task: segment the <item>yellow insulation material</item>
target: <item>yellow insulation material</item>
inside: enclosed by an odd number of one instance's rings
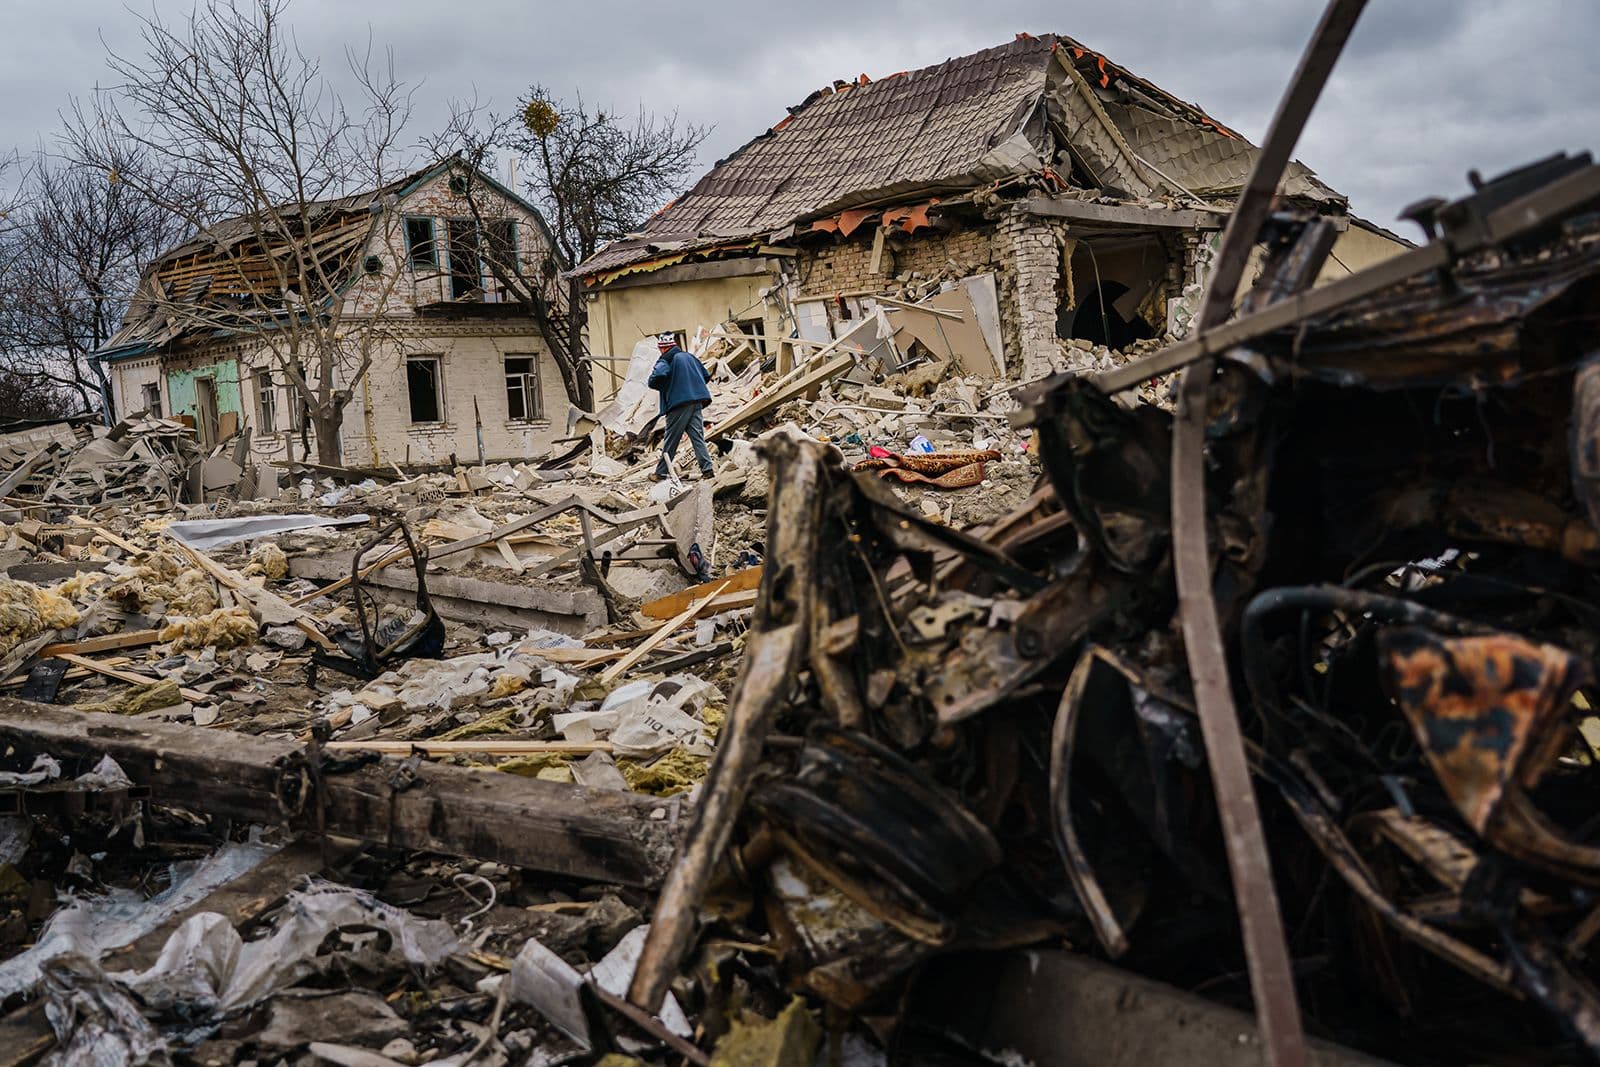
[[[503,671],[493,679],[487,694],[489,698],[499,698],[506,697],[523,690],[527,687],[528,679],[509,671]]]
[[[100,585],[110,580],[110,576],[101,571],[81,571],[72,577],[52,587],[53,591],[68,599],[76,601],[85,597],[92,592]]]
[[[164,596],[171,614],[193,617],[201,616],[216,610],[218,606],[212,579],[200,570],[189,570],[178,575],[171,588],[172,592]]]
[[[174,680],[167,679],[146,686],[136,687],[111,700],[76,705],[78,711],[112,714],[132,715],[173,706],[183,702],[180,688]]]
[[[78,610],[69,600],[50,589],[43,589],[26,582],[0,578],[0,656],[6,655],[19,644],[46,631],[74,625],[79,621]]]
[[[35,587],[34,595],[36,608],[39,614],[42,627],[46,629],[61,629],[76,625],[80,618],[78,609],[69,599],[53,589]]]
[[[574,781],[570,767],[570,755],[555,753],[538,753],[509,759],[497,765],[496,769],[502,772],[545,780],[570,782]]]
[[[648,764],[629,758],[616,759],[616,765],[630,789],[636,792],[665,796],[686,792],[706,777],[709,765],[709,757],[695,755],[680,746]]]
[[[169,614],[194,617],[206,614],[219,607],[212,580],[203,572],[196,569],[180,569],[175,560],[163,553],[152,553],[149,564],[134,568],[122,575],[105,590],[105,595],[125,611],[134,612],[142,611],[158,603],[165,604]]]
[[[258,635],[258,625],[247,609],[237,608],[218,610],[190,618],[178,618],[170,622],[159,635],[163,642],[172,641],[174,651],[208,647],[223,649],[253,643]]]
[[[241,572],[246,575],[262,575],[269,580],[275,581],[283,579],[288,573],[288,563],[286,555],[277,544],[270,542],[262,542],[251,552],[249,564]]]

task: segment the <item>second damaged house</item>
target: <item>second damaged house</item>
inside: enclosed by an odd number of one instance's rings
[[[785,369],[870,319],[877,308],[897,312],[878,338],[863,342],[892,374],[924,357],[959,361],[961,373],[1028,380],[1085,362],[1083,353],[1186,334],[1227,214],[1256,155],[1255,146],[1210,116],[1065,36],[1023,34],[1007,44],[873,81],[839,82],[810,96],[779,123],[719,163],[632,238],[613,243],[575,269],[587,285],[591,348],[612,360],[596,364],[596,395],[607,396],[619,386],[626,356],[645,333],[727,323]],[[1323,279],[1341,276],[1402,251],[1406,242],[1349,214],[1347,200],[1297,162],[1280,185],[1283,201],[1329,219],[1340,231]],[[906,301],[927,302],[925,312],[905,308]]]
[[[144,276],[120,331],[98,356],[111,370],[111,406],[117,414],[141,411],[186,421],[206,448],[248,426],[258,461],[317,458],[319,426],[295,380],[302,377],[310,389],[347,392],[335,447],[319,453],[351,464],[440,464],[456,455],[492,459],[518,458],[542,451],[565,430],[567,394],[556,353],[568,351],[560,256],[537,209],[481,172],[451,158],[373,190],[307,206],[225,220],[164,255]],[[321,308],[321,319],[295,311]]]

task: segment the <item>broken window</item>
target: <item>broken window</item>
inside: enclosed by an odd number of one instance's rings
[[[158,418],[162,417],[162,408],[159,383],[155,382],[149,382],[141,385],[141,398],[145,411],[152,417]]]
[[[276,392],[271,371],[267,369],[258,369],[255,374],[259,431],[263,434],[274,434],[277,429],[277,412],[278,408]]]
[[[406,362],[410,415],[411,423],[435,423],[443,421],[441,365],[438,356],[411,356]]]
[[[741,332],[751,336],[751,344],[758,352],[765,354],[767,349],[764,337],[764,320],[759,319],[736,320],[735,326]]]
[[[428,217],[407,217],[405,221],[405,231],[408,259],[412,269],[425,266],[437,266],[437,247],[434,220]]]
[[[517,229],[516,221],[511,219],[494,219],[487,222],[485,226],[485,236],[488,255],[492,264],[505,274],[516,275],[521,273],[518,256]]]
[[[481,294],[483,285],[479,238],[475,224],[469,219],[449,219],[447,225],[451,291],[451,300],[471,299]]]
[[[528,421],[542,419],[544,415],[537,357],[508,355],[505,359],[505,369],[508,419],[515,421]]]

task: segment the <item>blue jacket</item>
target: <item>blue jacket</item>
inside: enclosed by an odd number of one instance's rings
[[[695,356],[675,345],[658,359],[648,380],[649,386],[661,393],[660,410],[662,414],[686,404],[706,405],[710,403],[711,397],[708,386],[709,375],[705,368]]]

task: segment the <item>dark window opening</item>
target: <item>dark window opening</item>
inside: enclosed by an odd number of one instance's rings
[[[405,232],[409,264],[414,268],[424,266],[437,266],[437,250],[434,219],[425,217],[414,217],[405,219]]]
[[[521,273],[518,257],[516,221],[511,219],[494,219],[487,222],[485,226],[485,235],[488,255],[495,268],[508,275],[516,276]]]
[[[764,320],[760,319],[739,320],[735,324],[737,329],[741,332],[751,336],[751,343],[758,352],[764,355],[767,350],[764,335]]]
[[[505,363],[508,419],[515,421],[525,421],[538,420],[544,417],[537,358],[529,356],[506,356]]]
[[[480,261],[479,240],[476,228],[471,220],[451,219],[448,223],[448,231],[451,289],[451,300],[467,299],[482,293],[482,266]]]
[[[435,357],[410,357],[407,361],[407,382],[411,423],[431,423],[442,422],[442,396],[439,360]]]
[[[141,387],[142,401],[146,410],[151,417],[159,418],[163,416],[161,401],[159,383],[144,383]]]

